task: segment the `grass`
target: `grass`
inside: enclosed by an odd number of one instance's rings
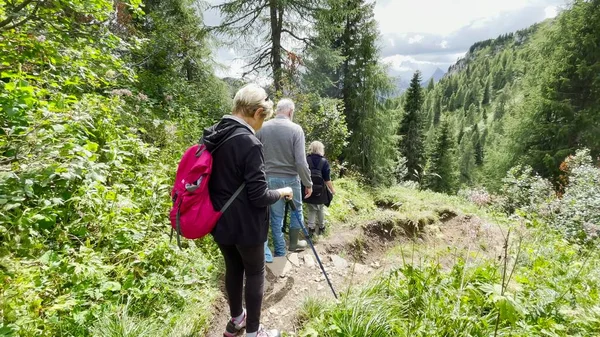
[[[478,255],[471,251],[445,247],[433,248],[414,243],[411,252],[405,247],[391,251],[398,259],[404,254],[403,264],[388,275],[373,280],[368,284],[343,295],[339,302],[326,302],[312,299],[307,301],[298,318],[303,326],[300,336],[340,337],[421,336],[595,336],[600,329],[600,252],[569,243],[558,233],[549,229],[545,224],[535,221],[525,230],[519,226],[511,226],[513,239],[508,242],[505,256],[500,259]],[[445,211],[476,215],[497,220],[505,224],[510,222],[505,218],[499,218],[458,198],[400,187],[372,192],[373,203],[396,209],[409,219],[436,218]],[[440,263],[440,255],[453,262],[444,266]],[[418,262],[411,258],[411,254],[418,254]]]

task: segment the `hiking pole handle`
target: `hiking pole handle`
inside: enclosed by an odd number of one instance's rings
[[[297,211],[297,208],[295,204],[292,199],[293,198],[286,197],[285,200],[286,202],[290,207],[292,211]]]
[[[297,208],[295,204],[292,199],[286,197],[286,201],[290,206],[296,217],[296,219],[299,223],[310,246],[316,258],[322,272],[325,277],[328,284],[336,300],[339,299],[328,276],[326,272],[319,256],[316,250],[307,230],[302,221],[299,214],[296,212]]]

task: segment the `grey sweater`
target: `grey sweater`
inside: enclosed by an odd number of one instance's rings
[[[265,169],[267,176],[278,177],[294,177],[299,175],[303,185],[307,187],[312,187],[312,182],[310,176],[310,171],[306,160],[305,149],[305,136],[302,127],[294,123],[288,118],[284,116],[276,116],[275,118],[264,123],[261,129],[256,133],[256,137],[263,143],[263,147],[265,158]]]

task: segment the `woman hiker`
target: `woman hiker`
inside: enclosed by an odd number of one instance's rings
[[[273,104],[264,89],[252,83],[240,89],[234,97],[233,114],[224,116],[218,123],[204,131],[203,141],[209,151],[219,146],[221,151],[216,151],[213,156],[213,174],[209,183],[210,197],[215,209],[220,209],[241,185],[245,183],[244,189],[218,221],[212,234],[225,260],[225,284],[230,310],[231,317],[222,336],[229,337],[236,336],[245,328],[247,337],[280,337],[278,330],[266,330],[259,324],[264,290],[265,258],[264,243],[267,239],[268,227],[268,207],[280,200],[294,197],[291,188],[269,189],[264,169],[265,165],[262,144],[254,135],[261,128],[265,119],[273,113]],[[243,308],[243,298],[244,294],[247,308]],[[245,294],[244,291],[244,274],[246,278]]]
[[[336,193],[331,180],[330,165],[324,156],[325,152],[323,143],[314,140],[309,147],[307,159],[308,164],[311,171],[311,177],[313,184],[313,192],[311,196],[303,201],[307,204],[307,219],[309,234],[311,235],[324,233],[325,229],[324,216],[324,205],[329,206],[332,196]]]

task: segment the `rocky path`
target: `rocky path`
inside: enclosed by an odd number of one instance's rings
[[[502,234],[500,228],[475,217],[463,216],[453,217],[443,223],[435,224],[421,229],[421,238],[415,241],[393,232],[395,227],[390,227],[389,222],[375,222],[352,229],[338,232],[330,237],[321,240],[315,246],[338,296],[354,287],[360,287],[373,278],[386,273],[391,269],[403,263],[400,257],[388,253],[393,248],[405,246],[409,250],[410,246],[419,245],[418,254],[426,254],[434,251],[451,250],[456,254],[464,252],[476,257],[494,258],[500,252],[502,245]],[[261,323],[269,327],[280,329],[287,336],[297,336],[299,330],[297,315],[303,304],[309,298],[334,301],[334,297],[321,271],[312,251],[309,247],[305,252],[289,254],[285,257],[275,258],[274,262],[267,265],[264,302]],[[216,314],[207,337],[220,337],[229,317],[226,300],[222,295],[215,308]],[[445,264],[452,264],[452,254],[447,254]]]

